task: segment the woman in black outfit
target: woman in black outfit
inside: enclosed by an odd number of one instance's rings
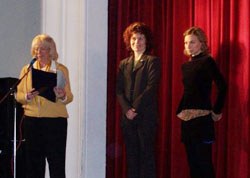
[[[224,104],[226,92],[226,83],[214,60],[209,54],[206,35],[202,29],[198,27],[191,27],[184,32],[184,54],[188,56],[189,60],[182,65],[182,79],[184,87],[184,92],[177,111],[177,115],[181,120],[181,139],[185,146],[189,165],[191,178],[215,178],[215,174],[212,161],[212,144],[215,140],[214,125],[214,121],[218,121],[222,116],[221,112]],[[215,82],[217,89],[217,96],[214,104],[211,103],[211,97],[212,83]]]
[[[160,79],[160,58],[150,54],[152,47],[152,33],[149,26],[141,22],[136,22],[129,25],[125,30],[123,34],[124,42],[127,48],[131,53],[131,55],[120,61],[117,79],[117,97],[122,110],[121,125],[123,136],[126,148],[127,170],[127,178],[156,178],[155,153],[154,154],[155,137],[157,126],[158,113],[157,100],[157,92]]]

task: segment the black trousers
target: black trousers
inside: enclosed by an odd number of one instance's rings
[[[49,166],[50,178],[65,178],[65,156],[66,148],[67,126],[67,118],[39,118],[25,117],[24,122],[24,132],[26,155],[26,172],[27,178],[45,178],[45,172],[46,158]]]
[[[189,166],[190,170],[190,177],[193,178],[215,178],[215,175],[212,160],[212,144],[210,143],[191,143],[187,144],[187,142],[185,145],[188,161]]]
[[[154,148],[156,126],[151,125],[146,125],[143,123],[138,122],[138,120],[130,120],[126,119],[123,123],[122,128],[126,149],[127,169],[128,178],[156,178],[155,153]]]

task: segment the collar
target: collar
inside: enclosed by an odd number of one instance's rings
[[[50,64],[46,65],[44,71],[56,73],[57,71],[57,65],[56,61],[52,60]],[[41,70],[42,70],[39,66],[39,61],[37,61],[33,64],[34,68]]]
[[[191,56],[191,61],[196,60],[198,60],[208,55],[205,55],[207,54],[200,52],[202,53],[197,54],[199,55]]]

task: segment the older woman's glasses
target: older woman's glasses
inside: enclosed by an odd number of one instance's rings
[[[34,50],[35,52],[42,51],[43,52],[49,50],[49,48],[43,47],[35,47]]]

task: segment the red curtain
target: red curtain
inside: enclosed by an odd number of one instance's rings
[[[226,103],[223,113],[223,119],[216,124],[216,142],[213,146],[213,157],[217,178],[250,178],[250,147],[249,143],[250,139],[250,84],[250,1],[248,0],[109,0],[108,14],[108,80],[107,125],[107,159],[106,178],[126,178],[126,161],[125,150],[120,128],[120,109],[116,99],[115,90],[116,77],[119,61],[127,56],[128,54],[123,43],[122,34],[126,27],[131,23],[135,21],[142,21],[150,26],[154,34],[156,47],[154,53],[161,58],[162,68],[161,84],[159,90],[159,106],[160,116],[156,148],[157,173],[159,178],[189,178],[188,168],[184,148],[180,140],[180,120],[176,117],[175,112],[182,93],[182,89],[180,66],[187,59],[183,54],[183,31],[193,25],[199,26],[204,29],[208,37],[212,55],[217,62],[228,83],[228,90]]]

